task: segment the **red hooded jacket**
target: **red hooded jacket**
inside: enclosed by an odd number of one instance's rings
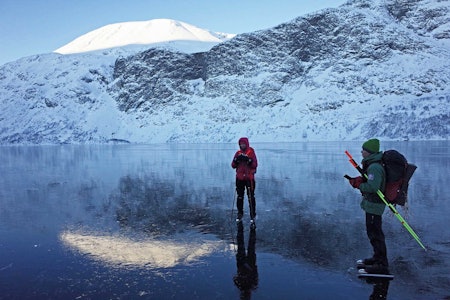
[[[248,138],[244,137],[240,138],[238,143],[239,145],[243,143],[247,146],[244,151],[240,149],[234,154],[233,160],[231,164],[232,168],[236,169],[236,178],[239,180],[253,180],[258,164],[256,155],[254,150],[249,144]],[[242,154],[246,155],[252,161],[248,162],[242,161],[240,163],[236,161],[237,157]]]

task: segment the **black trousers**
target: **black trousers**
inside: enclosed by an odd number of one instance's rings
[[[386,251],[385,237],[382,228],[382,216],[366,213],[366,227],[367,235],[373,248],[374,253],[373,257],[376,262],[384,266],[388,267],[387,250]]]
[[[255,188],[255,180],[242,180],[236,179],[237,204],[238,215],[239,214],[243,214],[243,204],[245,189],[247,192],[248,199],[249,205],[250,215],[251,219],[254,219],[256,215],[256,211]]]

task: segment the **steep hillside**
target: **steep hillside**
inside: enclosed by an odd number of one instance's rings
[[[356,0],[335,9],[327,9],[298,18],[270,29],[239,35],[204,52],[188,53],[165,48],[150,48],[134,55],[118,57],[112,52],[70,55],[43,55],[17,61],[0,68],[0,100],[5,109],[0,113],[1,143],[55,143],[106,142],[110,140],[126,140],[132,142],[221,142],[234,141],[238,135],[247,135],[256,141],[354,140],[376,136],[383,139],[448,139],[450,132],[450,1],[382,1]]]

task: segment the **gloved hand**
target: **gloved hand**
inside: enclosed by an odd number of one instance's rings
[[[237,155],[237,159],[240,163],[241,161],[244,162],[248,162],[249,158],[247,155],[241,153],[238,157]]]
[[[363,183],[363,178],[360,176],[357,177],[349,179],[349,181],[350,185],[354,188],[359,189],[360,184]]]

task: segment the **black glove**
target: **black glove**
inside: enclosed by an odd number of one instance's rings
[[[240,154],[237,158],[238,162],[248,162],[249,158],[248,156],[244,154]]]

